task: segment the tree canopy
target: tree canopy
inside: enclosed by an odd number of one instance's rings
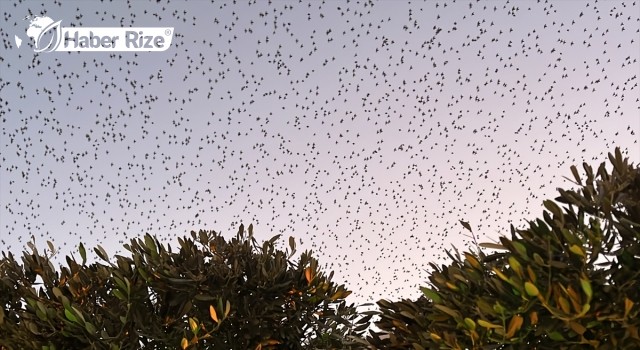
[[[85,248],[79,244],[80,262],[73,256],[66,256],[67,265],[56,271],[48,254],[41,254],[31,243],[32,253],[25,252],[20,265],[11,254],[3,254],[0,289],[0,346],[10,349],[26,348],[35,349],[137,349],[194,348],[257,349],[276,348],[299,349],[311,346],[315,348],[350,348],[369,325],[360,316],[353,305],[346,304],[345,298],[352,292],[331,281],[333,273],[325,275],[310,252],[301,253],[297,261],[291,260],[296,247],[292,237],[289,242],[290,251],[276,250],[278,235],[260,245],[253,236],[252,225],[246,232],[242,224],[236,236],[229,240],[214,231],[192,232],[191,238],[178,238],[180,248],[176,253],[149,234],[124,246],[131,255],[109,258],[103,248],[97,246],[94,251],[102,261],[88,264]]]
[[[447,265],[430,264],[433,271],[429,277],[429,285],[422,288],[424,296],[416,300],[378,301],[382,318],[375,324],[381,330],[371,333],[369,340],[376,348],[451,349],[519,348],[534,349],[635,349],[640,348],[640,233],[640,168],[632,164],[616,149],[615,154],[608,155],[613,169],[608,172],[604,162],[595,170],[587,164],[583,164],[584,176],[572,165],[571,170],[577,188],[572,190],[559,189],[559,198],[544,201],[543,217],[530,221],[527,229],[511,228],[511,238],[501,237],[499,243],[481,243],[475,252],[450,252],[451,263]],[[463,226],[471,231],[469,224],[463,221]],[[480,247],[491,249],[489,254]]]
[[[88,263],[85,247],[80,243],[77,256],[66,256],[66,265],[56,269],[52,262],[53,246],[49,244],[49,253],[40,253],[32,242],[19,263],[11,253],[4,252],[0,264],[0,349],[162,349],[166,348],[259,349],[534,349],[640,349],[640,167],[632,164],[617,149],[609,157],[611,170],[603,163],[595,170],[584,162],[582,175],[576,166],[570,167],[575,189],[560,189],[557,199],[544,201],[543,217],[531,220],[525,229],[510,228],[511,237],[501,237],[497,243],[477,243],[471,223],[460,221],[476,243],[475,250],[447,252],[451,262],[439,266],[432,262],[428,285],[421,288],[423,296],[415,300],[378,300],[379,310],[359,311],[345,300],[352,291],[331,281],[334,273],[325,274],[309,250],[294,260],[295,240],[290,237],[288,250],[277,249],[278,236],[259,244],[253,234],[253,227],[240,227],[235,237],[228,239],[213,231],[191,232],[191,237],[179,238],[176,253],[149,234],[124,245],[129,254],[110,258],[101,246],[93,248],[100,261]],[[368,329],[374,314],[376,329]]]

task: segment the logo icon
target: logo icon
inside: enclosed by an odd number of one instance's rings
[[[34,52],[48,52],[55,51],[60,44],[62,39],[60,21],[54,22],[51,18],[44,16],[35,16],[30,19],[28,28],[26,32],[27,36],[33,39],[35,45]],[[19,48],[21,40],[16,36],[17,40],[16,43]]]
[[[156,51],[166,51],[171,44],[173,36],[173,27],[166,28],[158,27],[133,27],[129,28],[117,27],[62,27],[61,21],[56,21],[46,16],[28,16],[24,18],[30,20],[26,33],[33,43],[35,52],[74,51]],[[23,41],[19,36],[15,35],[14,40],[19,49]]]

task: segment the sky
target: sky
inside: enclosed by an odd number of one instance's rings
[[[596,167],[618,146],[636,165],[640,160],[640,95],[638,91],[640,44],[640,5],[635,1],[158,1],[1,1],[0,50],[0,250],[20,254],[32,238],[42,250],[50,240],[58,251],[55,260],[76,252],[80,241],[89,248],[99,243],[109,254],[123,253],[122,244],[149,233],[173,247],[192,230],[210,229],[232,238],[240,224],[252,225],[259,241],[281,233],[283,242],[294,236],[300,251],[312,249],[326,271],[335,271],[334,280],[353,290],[353,303],[417,297],[428,280],[429,263],[447,264],[446,250],[467,251],[476,247],[459,221],[468,221],[480,242],[490,242],[542,215],[542,200],[557,197],[557,187],[573,188],[569,166],[586,162]],[[35,16],[46,16],[66,27],[173,27],[173,40],[164,52],[35,52],[34,40],[25,32]]]

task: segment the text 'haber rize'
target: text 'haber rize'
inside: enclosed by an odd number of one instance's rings
[[[90,31],[89,36],[80,35],[76,30],[74,36],[69,36],[69,31],[66,31],[64,38],[64,47],[67,48],[73,41],[73,48],[115,48],[120,37],[118,36],[102,36],[94,35],[92,31]],[[146,48],[150,49],[157,48],[163,48],[165,43],[165,38],[161,36],[143,35],[143,31],[126,31],[124,39],[125,46],[128,48],[133,48],[137,49],[142,48]]]

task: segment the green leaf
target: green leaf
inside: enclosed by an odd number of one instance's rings
[[[584,258],[585,257],[585,253],[582,248],[578,245],[574,245],[571,245],[569,249],[571,252]]]
[[[561,208],[553,201],[551,200],[544,200],[543,203],[544,207],[548,209],[554,216],[555,218],[559,218],[563,216]]]
[[[530,296],[532,296],[534,297],[539,295],[539,291],[537,287],[532,283],[527,281],[524,285],[526,293]]]
[[[537,253],[533,253],[533,256],[535,263],[541,266],[547,266],[544,261],[542,257]]]
[[[566,340],[562,335],[560,332],[556,331],[549,333],[549,338],[550,338],[555,341],[566,341]]]
[[[424,295],[435,303],[440,303],[443,301],[442,300],[439,294],[435,291],[426,287],[420,287],[420,288]]]
[[[477,324],[485,328],[502,328],[502,326],[490,323],[490,322],[480,319],[477,322]]]
[[[515,256],[510,256],[508,259],[509,264],[511,268],[518,276],[522,278],[523,277],[523,273],[522,266]]]
[[[462,317],[461,316],[459,312],[448,307],[443,305],[438,304],[434,304],[434,307],[453,317],[454,319],[458,319]]]
[[[587,297],[588,302],[592,299],[593,293],[590,281],[585,277],[581,277],[580,280],[581,286],[584,292]]]
[[[144,238],[146,246],[151,250],[153,256],[154,255],[155,257],[155,254],[153,254],[158,252],[157,247],[154,240],[152,236],[148,234],[146,234]]]
[[[190,328],[193,334],[196,335],[198,334],[199,328],[197,321],[193,318],[190,317],[188,320]]]
[[[464,321],[465,326],[470,330],[475,330],[476,326],[476,324],[473,320],[469,318],[465,318]]]
[[[96,333],[96,329],[95,327],[92,323],[88,322],[85,323],[85,328],[89,334],[94,334]]]
[[[67,319],[72,322],[78,322],[77,318],[73,314],[70,310],[65,308],[65,312],[64,312]]]
[[[127,297],[125,296],[121,290],[117,289],[113,289],[113,295],[117,298],[124,301],[127,301]]]
[[[528,259],[527,250],[525,245],[520,242],[516,241],[511,241],[511,243],[519,255],[526,260]]]

